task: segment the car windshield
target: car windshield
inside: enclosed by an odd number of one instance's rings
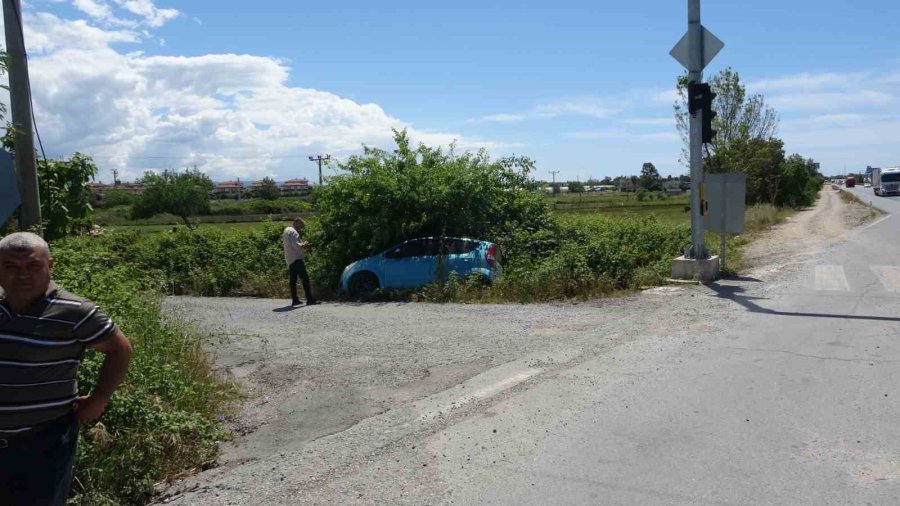
[[[883,173],[881,179],[883,183],[892,182],[900,182],[900,172],[892,172],[890,173]]]

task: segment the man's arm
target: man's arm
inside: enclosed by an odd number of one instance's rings
[[[121,330],[116,328],[111,338],[91,346],[91,348],[106,355],[102,365],[96,387],[90,395],[79,397],[76,402],[76,415],[79,423],[83,424],[99,418],[105,409],[113,393],[124,379],[126,375],[132,352],[131,344]]]

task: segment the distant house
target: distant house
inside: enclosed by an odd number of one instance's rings
[[[235,181],[227,181],[216,184],[213,189],[213,196],[216,198],[239,198],[243,192],[244,186],[239,179]]]
[[[680,189],[682,188],[674,187],[670,187],[665,189],[666,195],[671,196],[675,196],[682,195],[684,192]]]
[[[281,186],[281,190],[282,196],[301,196],[306,194],[310,189],[309,181],[305,178],[297,178],[285,181]]]

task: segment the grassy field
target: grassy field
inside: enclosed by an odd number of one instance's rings
[[[184,227],[184,225],[136,224],[138,225],[121,225],[106,227],[110,230],[121,231],[138,231],[148,233],[157,233],[171,231],[175,228],[179,229]],[[237,230],[244,231],[257,230],[261,229],[265,221],[257,221],[253,222],[198,223],[197,228],[218,228],[224,230]],[[290,225],[290,221],[285,221],[273,220],[274,223],[280,223],[284,226]]]
[[[652,215],[662,222],[675,224],[690,223],[690,214],[685,210],[689,204],[689,197],[685,195],[672,197],[648,199],[640,201],[635,193],[613,192],[591,193],[567,194],[547,197],[552,203],[555,212],[561,216],[598,214],[612,217],[635,218]]]
[[[686,209],[690,199],[686,196],[671,197],[664,199],[638,201],[635,193],[608,192],[610,193],[592,193],[568,194],[548,197],[556,213],[562,216],[599,214],[612,217],[633,218],[653,215],[662,222],[676,224],[689,223],[690,216]],[[224,230],[251,230],[260,228],[262,222],[270,219],[285,225],[289,223],[284,216],[262,215],[242,215],[238,216],[199,216],[199,227],[217,227]],[[178,218],[168,215],[163,215],[149,220],[139,220],[105,225],[111,230],[134,230],[151,233],[170,231],[174,226],[183,227]]]

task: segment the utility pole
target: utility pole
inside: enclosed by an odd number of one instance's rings
[[[556,183],[555,182],[556,173],[557,174],[561,172],[558,170],[554,171],[548,171],[552,174],[553,180],[552,186],[555,187]]]
[[[326,154],[324,157],[320,154],[315,156],[309,156],[309,160],[318,163],[319,179],[319,186],[323,185],[322,163],[323,161],[327,162],[331,159],[331,155]]]
[[[39,192],[33,136],[33,121],[28,69],[24,41],[20,0],[2,0],[6,43],[9,62],[9,82],[10,104],[14,128],[15,166],[19,181],[22,201],[20,219],[20,227],[24,230],[40,230],[42,226]]]
[[[112,171],[113,175],[113,186],[117,186],[121,184],[118,178],[118,173],[119,173],[117,169],[113,169]]]

